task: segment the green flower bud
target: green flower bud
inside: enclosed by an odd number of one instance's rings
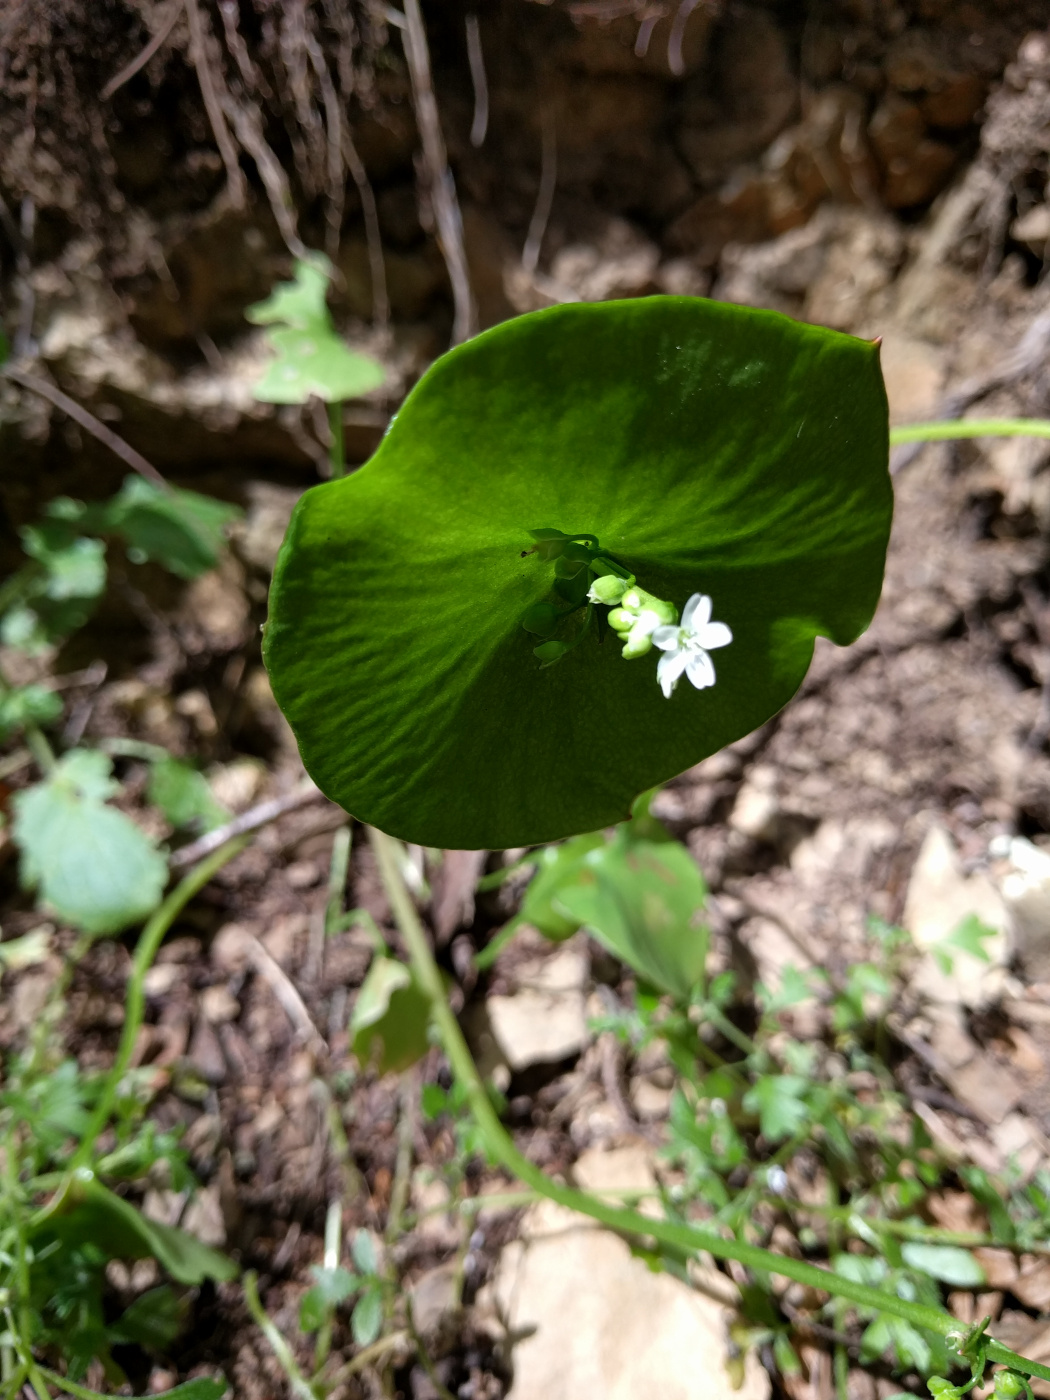
[[[608,615],[608,622],[613,631],[625,636],[632,628],[636,620],[636,615],[622,607],[613,609]]]
[[[958,1387],[943,1377],[935,1376],[928,1379],[927,1386],[932,1396],[942,1400],[956,1400],[960,1393]]]
[[[1027,1393],[1028,1387],[1024,1379],[1019,1373],[1007,1370],[995,1374],[994,1400],[1016,1400]]]
[[[595,578],[591,583],[587,596],[590,601],[612,607],[616,607],[621,601],[628,587],[628,581],[612,574],[608,574]]]
[[[637,637],[633,628],[621,653],[625,659],[636,659],[647,654],[652,648],[651,634],[646,632],[639,633]]]

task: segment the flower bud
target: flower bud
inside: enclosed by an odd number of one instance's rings
[[[622,635],[627,634],[633,626],[636,620],[636,614],[621,607],[613,609],[609,614],[608,621],[612,630]]]
[[[594,579],[590,586],[587,596],[590,601],[612,607],[620,604],[627,589],[627,580],[612,574],[606,574]]]

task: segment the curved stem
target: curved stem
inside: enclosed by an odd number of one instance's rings
[[[902,425],[890,429],[890,445],[894,446],[915,442],[967,439],[981,437],[999,437],[1028,436],[1046,438],[1050,437],[1050,419],[964,419]]]
[[[121,1081],[128,1068],[143,1019],[145,1007],[144,980],[164,936],[187,903],[219,870],[244,849],[250,838],[243,836],[230,841],[194,867],[169,894],[145,925],[137,943],[125,1001],[125,1017],[117,1053],[81,1141],[69,1167],[71,1171],[88,1164],[96,1141],[109,1119]]]
[[[791,1258],[691,1225],[650,1218],[635,1211],[610,1204],[584,1192],[554,1181],[522,1154],[498,1118],[445,993],[445,988],[421,921],[401,877],[394,841],[371,826],[368,835],[375,851],[382,881],[417,980],[430,1002],[430,1012],[454,1074],[464,1088],[470,1109],[492,1155],[512,1174],[546,1198],[589,1217],[619,1233],[656,1240],[688,1251],[706,1251],[716,1257],[735,1260],[751,1269],[780,1276],[845,1299],[861,1307],[887,1313],[945,1337],[958,1331],[959,1321],[941,1309],[908,1301],[803,1261]],[[1026,1359],[990,1340],[986,1354],[989,1361],[1005,1364],[1030,1375],[1050,1381],[1050,1367]]]

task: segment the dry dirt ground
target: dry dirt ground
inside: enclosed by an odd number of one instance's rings
[[[485,143],[469,140],[476,113],[460,6],[427,8],[439,109],[463,206],[466,249],[482,325],[555,300],[687,291],[758,305],[867,336],[881,335],[893,416],[1050,414],[1047,161],[1050,131],[1050,15],[1040,3],[698,4],[674,48],[672,5],[635,52],[644,5],[501,3],[479,13],[491,107]],[[1050,930],[1009,919],[997,837],[1050,838],[1050,443],[1012,440],[897,450],[897,508],[884,597],[873,628],[849,650],[821,646],[798,699],[761,731],[669,784],[656,810],[696,856],[711,886],[715,963],[739,971],[742,990],[787,964],[846,968],[872,912],[931,941],[971,907],[1008,932],[983,983],[932,982],[897,1020],[897,1075],[936,1139],[986,1169],[1044,1162],[1050,1136]],[[241,314],[288,265],[242,114],[239,204],[204,109],[185,15],[152,60],[105,103],[97,95],[160,27],[163,6],[130,1],[93,15],[75,4],[9,3],[0,19],[3,312],[25,360],[122,434],[177,482],[240,501],[248,511],[221,570],[188,587],[120,577],[99,617],[51,664],[70,679],[67,741],[132,736],[211,763],[220,795],[237,810],[295,787],[302,770],[258,660],[268,572],[294,497],[324,469],[323,423],[250,401],[261,353]],[[540,1362],[518,1362],[499,1313],[522,1212],[492,1209],[477,1221],[442,1213],[457,1143],[413,1108],[419,1085],[443,1076],[436,1051],[404,1085],[363,1072],[347,1050],[346,1016],[371,954],[362,932],[322,936],[332,842],[345,814],[319,801],[271,825],[187,909],[149,976],[147,1023],[135,1056],[156,1071],[158,1121],[183,1124],[202,1192],[190,1203],[154,1189],[148,1205],[259,1270],[265,1305],[289,1335],[333,1196],[345,1199],[347,1225],[384,1231],[401,1163],[410,1162],[409,1208],[432,1213],[390,1245],[444,1386],[466,1400],[559,1394]],[[211,25],[210,62],[285,166],[304,241],[319,247],[333,226],[341,324],[351,339],[384,355],[394,386],[347,410],[348,444],[364,460],[405,387],[448,342],[452,310],[399,41],[365,5],[340,32],[337,5],[187,5]],[[472,896],[479,865],[450,859],[435,877],[432,923],[479,1052],[499,1075],[522,1147],[549,1171],[639,1183],[667,1112],[667,1066],[618,1060],[584,1023],[597,984],[626,991],[584,939],[554,954],[528,937],[479,978],[469,960],[510,914],[507,899]],[[16,529],[61,492],[100,498],[120,481],[121,467],[47,402],[0,380],[0,484],[5,568],[18,562]],[[200,1292],[176,1374],[220,1367],[247,1400],[287,1393],[280,1372],[232,1284]],[[392,317],[377,324],[360,187],[350,179],[334,226],[318,71],[295,64],[313,33],[328,71],[354,89],[351,127],[375,195]],[[86,1066],[105,1064],[116,1043],[130,947],[101,941],[79,969],[69,1000],[68,1043]],[[1047,1296],[1004,1273],[997,1302],[1018,1345],[1045,1346]],[[38,1013],[54,968],[3,981],[0,1042],[15,1046]],[[345,904],[390,919],[367,845],[355,839]],[[343,1393],[438,1394],[406,1349],[381,1390],[367,1371]],[[7,847],[0,850],[4,938],[36,926]],[[828,1400],[832,1373],[817,1347],[808,1380],[773,1378],[773,1394]],[[554,197],[544,229],[534,222],[545,141]],[[849,1394],[863,1400],[898,1388],[854,1372]],[[499,1177],[475,1162],[466,1169],[469,1192],[497,1189]],[[161,1389],[174,1375],[148,1369],[134,1381]],[[584,1255],[581,1267],[616,1273],[618,1261]],[[764,1374],[748,1372],[748,1394],[770,1394]]]

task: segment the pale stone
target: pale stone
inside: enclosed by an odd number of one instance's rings
[[[1050,854],[1024,838],[1014,837],[993,844],[993,854],[1005,857],[1006,865],[998,884],[1009,913],[1013,947],[1032,980],[1046,980],[1050,975]]]
[[[928,953],[917,970],[913,985],[931,1000],[971,1006],[983,1005],[1000,991],[1007,954],[1006,930],[1008,919],[1003,900],[989,876],[980,872],[964,875],[950,834],[937,824],[928,831],[910,878],[903,921],[919,949]],[[953,969],[945,973],[929,950],[944,941],[961,922],[973,914],[997,933],[982,944],[991,962],[986,962],[960,950],[952,950]]]
[[[512,995],[488,997],[486,1006],[493,1035],[508,1064],[515,1072],[537,1063],[554,1063],[580,1052],[588,1040],[584,992],[587,964],[583,953],[571,948],[564,948],[552,956],[524,966],[518,973],[519,990]]]
[[[206,987],[201,994],[201,1012],[211,1024],[221,1024],[236,1019],[240,1012],[240,1004],[224,984]]]
[[[744,835],[754,839],[770,841],[775,840],[780,807],[776,790],[777,774],[772,767],[757,764],[749,773],[738,794],[729,818],[729,826]]]
[[[525,1218],[525,1239],[506,1246],[498,1263],[491,1291],[512,1333],[521,1337],[513,1352],[514,1381],[507,1400],[579,1400],[579,1396],[596,1395],[605,1400],[768,1400],[770,1380],[754,1353],[748,1355],[742,1388],[735,1390],[726,1368],[729,1309],[667,1274],[653,1274],[640,1259],[633,1258],[625,1241],[546,1201]],[[621,1153],[588,1153],[575,1167],[578,1179],[633,1180],[651,1170],[634,1148],[626,1159]]]

